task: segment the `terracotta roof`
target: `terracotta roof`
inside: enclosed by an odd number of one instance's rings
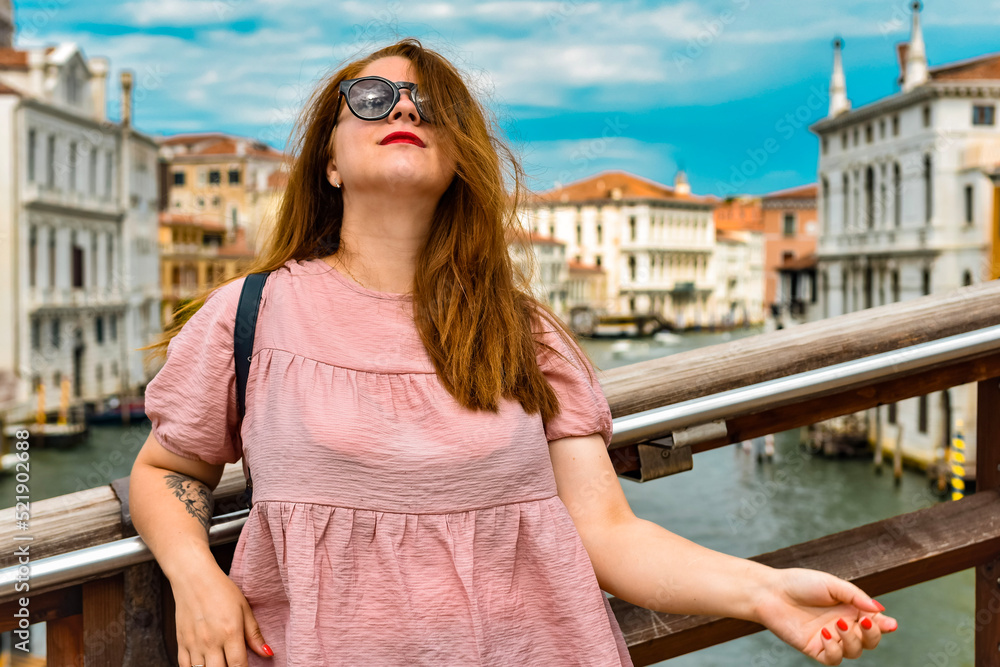
[[[288,172],[279,169],[272,172],[268,175],[267,184],[268,188],[273,189],[286,189],[289,178]]]
[[[0,82],[0,95],[15,95],[19,97],[24,97],[24,94],[20,91],[16,89],[9,86],[1,81]]]
[[[672,187],[622,171],[608,171],[547,191],[534,195],[531,200],[539,203],[544,202],[563,203],[581,201],[628,199],[686,200],[698,202],[710,202],[708,198],[691,195],[678,195]]]
[[[159,142],[161,146],[191,145],[190,151],[174,155],[174,159],[195,156],[215,155],[226,156],[249,156],[279,158],[283,158],[284,154],[257,140],[219,133],[177,135],[164,139]],[[241,141],[245,146],[245,153],[238,154],[238,145]]]
[[[28,52],[10,47],[0,47],[0,69],[28,69]]]
[[[929,69],[929,74],[932,81],[988,80],[1000,80],[1000,53],[994,53]]]
[[[777,199],[816,199],[818,192],[817,184],[813,183],[807,185],[781,190],[766,194],[761,198],[770,200]]]
[[[225,231],[226,227],[219,219],[217,215],[189,214],[183,214],[168,212],[161,212],[159,215],[159,224],[167,226],[196,226],[208,231]]]
[[[896,52],[899,70],[899,73],[897,79],[897,83],[901,85],[903,80],[906,69],[906,61],[908,53],[909,43],[907,42],[901,42],[896,44]]]
[[[813,254],[801,257],[793,258],[782,263],[778,268],[781,270],[796,271],[816,268],[817,264],[817,256]]]
[[[571,260],[567,262],[568,268],[571,273],[579,273],[602,274],[604,273],[604,269],[600,266],[585,264]]]
[[[547,236],[534,232],[530,232],[528,235],[530,241],[534,244],[565,245],[565,242],[559,240],[551,236]]]
[[[246,238],[246,230],[242,227],[237,227],[235,231],[235,239],[233,243],[223,245],[219,251],[218,256],[223,257],[253,257],[256,253],[248,244]]]

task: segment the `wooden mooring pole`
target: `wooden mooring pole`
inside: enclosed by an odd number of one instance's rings
[[[1000,554],[994,554],[994,558],[976,567],[976,609],[974,621],[975,633],[975,667],[1000,667]],[[977,424],[976,435],[976,493],[1000,488],[1000,376],[978,382]]]

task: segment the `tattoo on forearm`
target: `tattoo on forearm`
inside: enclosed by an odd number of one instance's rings
[[[167,486],[173,490],[176,497],[183,502],[189,514],[199,520],[207,532],[209,528],[214,508],[214,497],[212,493],[204,483],[192,477],[178,473],[170,473],[165,476]]]

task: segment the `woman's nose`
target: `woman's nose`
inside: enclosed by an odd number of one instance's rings
[[[398,120],[404,113],[416,124],[420,123],[421,119],[416,107],[411,98],[411,91],[408,89],[400,89],[400,98],[390,116],[391,120]]]

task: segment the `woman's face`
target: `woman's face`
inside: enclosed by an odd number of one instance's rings
[[[334,155],[328,164],[327,176],[331,184],[342,184],[345,202],[358,195],[390,195],[423,196],[438,201],[454,177],[456,164],[445,155],[441,143],[444,139],[435,126],[420,117],[407,89],[401,89],[399,101],[386,118],[376,121],[366,121],[355,116],[347,106],[346,99],[342,100],[334,131]],[[421,84],[408,59],[393,55],[368,64],[357,77],[376,75],[392,81],[407,81]],[[382,142],[389,135],[396,132],[406,132],[417,136],[424,146],[404,141]]]

